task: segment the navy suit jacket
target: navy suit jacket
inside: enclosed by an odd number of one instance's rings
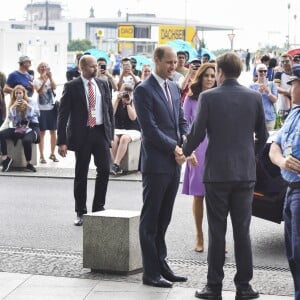
[[[255,150],[258,151],[263,148],[268,137],[268,132],[265,123],[264,112],[261,97],[259,93],[241,85],[235,79],[228,79],[220,86],[201,93],[198,102],[196,117],[189,133],[186,141],[183,146],[183,151],[185,155],[190,155],[193,150],[197,147],[207,133],[208,139],[208,146],[206,152],[204,170],[204,182],[219,182],[256,181],[256,173]]]
[[[169,88],[173,104],[172,112],[168,106],[166,97],[161,87],[152,74],[148,79],[138,85],[134,91],[134,103],[139,123],[141,127],[142,133],[141,160],[141,172],[146,173],[173,173],[175,168],[180,166],[176,163],[173,151],[177,145],[182,146],[182,135],[186,134],[188,130],[188,126],[183,114],[181,98],[179,90],[176,84],[170,80],[169,84]]]
[[[88,117],[88,108],[85,91],[83,80],[79,77],[66,83],[65,84],[60,103],[58,118],[57,141],[57,145],[67,144],[69,150],[77,151],[85,142],[86,140]],[[95,80],[101,93],[103,118],[103,123],[105,132],[105,136],[109,144],[110,145],[114,135],[114,121],[111,95],[107,83],[103,80],[95,77]]]

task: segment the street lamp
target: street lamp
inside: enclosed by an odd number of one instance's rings
[[[294,30],[294,47],[298,46],[297,45],[296,41],[297,27],[297,23],[296,18],[297,20],[297,16],[295,13],[294,18],[294,27],[295,25]]]
[[[185,0],[185,16],[184,23],[185,21],[184,25],[185,29],[184,27],[184,39],[186,42],[187,38],[187,0]]]
[[[291,5],[289,2],[287,7],[288,9],[288,25],[287,40],[287,50],[289,50],[290,46],[290,27],[289,29],[290,25],[290,11]]]

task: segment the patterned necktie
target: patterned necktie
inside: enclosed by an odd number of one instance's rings
[[[95,95],[95,91],[93,87],[93,85],[90,80],[88,83],[88,98],[89,102],[88,117],[88,123],[90,127],[94,127],[96,124],[96,119],[95,112],[96,114],[95,107],[96,102]]]
[[[166,95],[169,108],[172,112],[173,109],[172,100],[170,95],[167,81],[165,81],[164,84],[165,91]]]

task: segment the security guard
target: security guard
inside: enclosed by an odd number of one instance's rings
[[[289,114],[283,126],[278,133],[276,140],[272,143],[269,154],[272,162],[280,167],[282,176],[288,185],[285,201],[283,214],[284,218],[286,251],[287,257],[294,282],[295,294],[295,299],[300,300],[300,64],[296,64],[292,66],[293,75],[287,83],[291,85],[291,96],[294,107]]]

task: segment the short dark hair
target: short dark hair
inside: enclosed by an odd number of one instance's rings
[[[126,57],[121,60],[122,63],[126,62],[130,62],[131,64],[131,62],[130,58]]]
[[[210,60],[210,55],[207,53],[206,53],[201,56],[206,57],[207,57],[208,60]]]
[[[237,54],[233,52],[227,52],[217,57],[216,61],[217,69],[221,69],[224,73],[227,78],[238,78],[240,75],[242,71],[243,67],[241,60]]]
[[[270,61],[270,56],[268,55],[264,55],[261,57],[261,62],[264,63],[262,62]]]
[[[180,55],[184,55],[187,60],[187,55],[185,51],[177,51],[177,56]]]
[[[97,60],[97,62],[101,61],[105,61],[103,62],[107,63],[107,61],[105,57],[99,57]]]

